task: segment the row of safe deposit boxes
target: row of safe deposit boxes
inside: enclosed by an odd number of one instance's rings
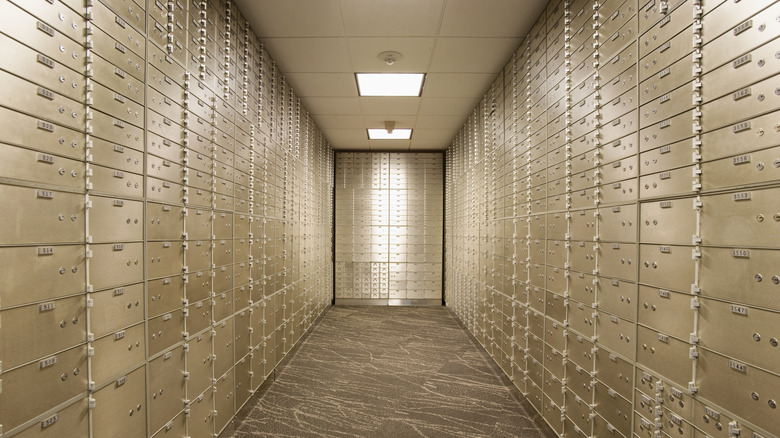
[[[384,300],[393,299],[423,299],[442,300],[443,211],[443,185],[444,165],[442,153],[336,153],[335,228],[335,298]]]
[[[772,1],[690,0],[552,1],[447,151],[445,257],[446,300],[558,436],[573,437],[780,437],[780,202],[780,44],[780,3]]]
[[[331,237],[333,172],[333,152],[232,1],[185,0],[1,0],[0,5],[0,83],[0,195],[5,205],[0,216],[0,365],[0,436],[211,437],[222,430],[332,299]]]

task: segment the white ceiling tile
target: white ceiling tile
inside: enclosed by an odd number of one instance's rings
[[[370,140],[369,142],[371,150],[378,151],[407,151],[410,146],[410,140]]]
[[[280,70],[285,74],[293,72],[353,72],[345,38],[264,38],[263,41],[270,55],[275,59]]]
[[[287,73],[285,76],[288,82],[293,88],[296,94],[300,97],[357,97],[357,88],[354,74],[350,73]]]
[[[472,0],[448,0],[445,9],[439,36],[512,37],[524,36],[533,24],[547,5],[548,0],[493,0],[476,2]]]
[[[431,38],[347,38],[353,66],[357,72],[426,72],[429,66],[435,39]],[[390,66],[378,58],[379,54],[386,51],[393,51],[401,53],[402,58]]]
[[[497,73],[502,70],[507,61],[518,46],[521,40],[517,38],[438,38],[432,60],[430,72],[439,72],[480,73]]]
[[[467,116],[465,115],[456,115],[454,116],[418,116],[416,125],[415,126],[415,130],[434,129],[442,129],[449,130],[453,132],[458,130],[465,123]]]
[[[447,148],[451,144],[456,132],[451,129],[417,129],[414,132],[411,142],[411,148],[420,150],[429,149],[442,150]]]
[[[320,129],[353,129],[357,126],[361,126],[363,122],[363,115],[326,115],[322,114],[317,116],[316,122]]]
[[[419,115],[469,115],[479,102],[480,98],[476,97],[451,98],[447,97],[441,98],[431,97],[423,97],[421,103]]]
[[[420,98],[412,97],[361,97],[360,102],[364,114],[369,115],[381,115],[385,114],[392,115],[417,115]]]
[[[347,36],[379,36],[383,37],[404,36],[435,36],[440,22],[444,0],[340,0],[342,14],[345,31]]]
[[[395,128],[414,128],[417,116],[413,115],[394,115],[386,114],[384,115],[368,115],[364,117],[365,126],[368,128],[384,128],[384,121],[395,121],[396,123]]]
[[[354,115],[362,114],[360,103],[360,98],[316,97],[302,98],[302,102],[309,112],[314,117],[321,114]]]
[[[361,129],[323,129],[324,134],[333,147],[334,149],[343,148],[351,148],[360,147],[368,149],[369,145],[369,142],[366,131]]]
[[[443,98],[464,97],[481,98],[484,93],[489,87],[497,75],[493,73],[481,74],[459,73],[430,73],[427,78],[425,87],[423,93],[423,98],[439,97]]]
[[[289,1],[267,0],[237,0],[237,4],[247,20],[251,23],[252,30],[263,38],[272,37],[297,37],[314,36],[318,37],[343,36],[344,32],[338,0],[301,0]]]

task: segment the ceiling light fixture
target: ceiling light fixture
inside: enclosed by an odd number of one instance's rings
[[[370,96],[390,96],[399,97],[404,96],[413,97],[417,97],[421,96],[425,75],[424,73],[355,73],[358,88],[359,96],[363,97]]]
[[[403,128],[395,129],[390,130],[385,128],[371,128],[367,129],[368,135],[369,140],[383,140],[387,139],[404,140],[409,140],[411,137],[412,129],[407,129]]]

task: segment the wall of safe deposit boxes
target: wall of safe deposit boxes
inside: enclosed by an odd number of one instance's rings
[[[341,152],[336,154],[335,210],[335,299],[381,300],[385,304],[390,300],[442,300],[443,188],[443,153],[355,153]]]
[[[561,436],[714,437],[780,435],[780,232],[780,79],[780,4],[771,1],[665,0],[552,1],[447,151],[446,272],[447,301],[550,426]]]
[[[1,97],[0,102],[0,196],[5,203],[0,217],[2,390],[0,408],[3,436],[144,436],[210,437],[219,432],[330,302],[332,294],[332,229],[333,152],[231,1],[164,1],[84,0],[3,0],[0,9]]]

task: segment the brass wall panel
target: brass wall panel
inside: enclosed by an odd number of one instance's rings
[[[214,349],[214,376],[223,376],[234,363],[233,348],[234,339],[233,334],[233,319],[229,318],[214,325],[214,330],[215,334],[213,339]]]
[[[143,176],[95,165],[91,167],[92,174],[90,180],[92,185],[92,189],[97,193],[132,198],[143,198]]]
[[[95,354],[91,360],[91,378],[98,386],[110,380],[121,376],[119,374],[131,367],[136,367],[145,360],[145,345],[144,324],[138,324],[131,327],[114,332],[96,340],[92,345],[95,350]]]
[[[172,346],[183,339],[184,327],[184,318],[182,310],[180,309],[148,320],[148,331],[147,335],[148,355],[152,356]]]
[[[678,88],[691,81],[691,76],[692,64],[690,58],[685,57],[672,63],[661,70],[656,74],[646,77],[640,85],[640,104],[643,105],[669,92]],[[694,91],[691,87],[691,91]]]
[[[148,390],[150,413],[150,426],[152,431],[158,430],[171,420],[174,416],[184,408],[185,392],[185,353],[183,347],[180,346],[150,361],[148,366],[149,376],[149,383]]]
[[[702,140],[708,146],[702,150],[702,158],[704,162],[723,157],[757,150],[776,145],[780,136],[780,131],[773,128],[777,118],[778,112],[775,112],[749,119],[742,122],[702,134]]]
[[[659,373],[663,377],[679,385],[686,385],[691,381],[692,375],[691,369],[684,360],[688,355],[690,344],[670,336],[665,332],[658,331],[639,325],[637,329],[637,364]]]
[[[147,314],[150,318],[173,310],[182,306],[184,295],[184,282],[182,276],[175,276],[171,277],[163,278],[148,281],[147,290]]]
[[[88,400],[83,398],[67,407],[61,409],[29,427],[14,436],[21,438],[52,438],[62,436],[69,433],[73,433],[79,436],[83,436],[88,434]]]
[[[599,35],[602,39],[600,41],[599,52],[606,58],[610,58],[626,45],[632,46],[636,41],[637,29],[638,23],[634,20],[626,20],[625,24],[618,29],[613,31],[614,27],[611,23],[606,25],[599,29]],[[619,12],[624,12],[628,15],[636,7],[632,5]],[[614,20],[615,25],[620,24],[620,20]]]
[[[119,378],[94,392],[95,406],[92,411],[92,431],[97,434],[121,434],[130,437],[146,437],[146,402],[145,379],[145,365]]]
[[[186,436],[185,434],[187,418],[186,414],[181,413],[171,420],[164,425],[154,436],[154,438],[171,437],[179,437]]]
[[[87,349],[85,344],[57,354],[53,354],[24,366],[9,370],[3,370],[3,389],[6,394],[15,394],[14,398],[6,397],[0,398],[0,408],[2,408],[4,430],[13,430],[24,422],[33,418],[39,413],[44,412],[78,395],[86,392],[87,386]]]
[[[101,244],[91,245],[92,256],[90,260],[91,266],[90,282],[96,290],[143,281],[143,243],[110,244]]]
[[[740,155],[730,158],[726,158],[702,164],[702,189],[711,190],[766,183],[776,181],[780,172],[780,146],[769,149]],[[717,175],[718,177],[707,177]]]
[[[91,206],[90,211],[91,218],[90,229],[93,243],[100,243],[115,241],[138,241],[143,240],[143,225],[144,207],[142,202],[101,197],[90,197]]]
[[[595,248],[596,246],[593,242],[583,241],[572,241],[570,244],[570,252],[569,265],[571,269],[582,272],[590,273],[594,271],[596,267],[596,256],[597,252]]]
[[[113,332],[141,321],[144,319],[144,288],[142,283],[138,284],[100,291],[91,294],[90,297],[93,301],[93,307],[101,310],[101,312],[93,312],[90,316],[90,332],[97,338]]]
[[[147,177],[146,188],[146,196],[150,199],[170,204],[181,204],[185,196],[184,188],[181,184],[165,181],[150,177]],[[200,200],[197,191],[196,192],[189,202],[196,203]]]
[[[177,121],[182,120],[184,116],[184,110],[181,106],[181,103],[170,97],[150,87],[147,93],[147,107],[153,109],[164,116]],[[181,95],[183,93],[177,93],[177,95]]]
[[[215,430],[222,430],[235,412],[234,407],[235,389],[234,377],[234,369],[230,369],[225,374],[218,378],[215,386],[216,390],[214,394],[214,406],[217,414],[221,413],[223,415],[217,415],[215,419]]]
[[[599,283],[598,304],[599,309],[609,312],[622,318],[631,321],[635,321],[637,312],[637,285],[632,282],[621,281],[616,279],[608,279],[602,278]]]
[[[776,3],[753,16],[748,20],[748,14],[759,9],[759,5],[743,8],[735,8],[731,5],[723,5],[715,10],[708,18],[708,22],[712,23],[724,18],[731,24],[732,30],[715,39],[711,38],[718,34],[716,30],[711,33],[702,28],[702,37],[705,43],[702,49],[702,71],[706,73],[731,60],[736,55],[741,55],[753,48],[761,45],[777,37],[780,33],[780,27],[776,20],[780,7]],[[738,21],[737,17],[745,17],[745,21]],[[728,50],[720,49],[724,45],[728,46]]]
[[[4,158],[0,166],[0,171],[4,177],[15,180],[58,186],[66,189],[84,190],[85,185],[84,176],[85,172],[83,162],[72,160],[0,143],[0,153]]]
[[[640,284],[638,302],[638,322],[643,325],[661,330],[680,339],[687,339],[693,331],[693,310],[691,306],[692,297],[687,294],[646,286]]]
[[[703,106],[702,129],[708,131],[719,128],[768,112],[780,109],[780,96],[776,92],[776,77],[771,77],[762,81],[710,102]]]
[[[690,291],[695,278],[694,248],[687,246],[665,245],[653,245],[641,244],[639,258],[641,262],[639,269],[639,281],[645,284],[681,291]]]
[[[199,437],[204,438],[213,437],[214,431],[214,392],[211,390],[207,390],[193,399],[191,411],[191,418],[195,420],[188,422],[189,427],[188,431],[191,437]]]
[[[604,349],[599,349],[595,355],[595,366],[596,376],[601,384],[606,386],[607,392],[614,391],[625,399],[630,401],[634,388],[634,368],[633,363],[623,358]],[[621,416],[623,422],[627,420]]]
[[[777,313],[757,308],[743,306],[704,298],[699,301],[698,333],[702,347],[725,354],[730,357],[755,365],[773,373],[777,374],[779,369],[776,357],[776,347],[772,346],[777,343],[778,335],[778,322]]]
[[[0,70],[0,78],[14,93],[8,93],[4,104],[12,109],[23,112],[78,130],[83,130],[85,121],[85,109],[83,103],[77,102],[46,88],[39,86]]]
[[[92,162],[99,165],[116,169],[121,171],[135,173],[143,173],[143,152],[116,144],[114,144],[98,138],[91,138],[91,156]]]
[[[178,143],[150,132],[147,132],[147,144],[146,149],[150,154],[167,159],[177,164],[180,164],[184,162],[182,146]]]
[[[725,64],[702,76],[702,101],[707,102],[715,99],[771,76],[777,72],[779,59],[775,57],[776,50],[771,41],[734,59],[730,62]],[[730,42],[730,38],[726,40]]]
[[[99,28],[113,37],[126,47],[142,57],[144,56],[146,38],[135,28],[127,26],[125,19],[129,18],[131,11],[119,8],[115,8],[119,15],[115,15],[113,11],[99,1],[93,4],[92,15],[92,23]],[[128,20],[131,24],[135,25],[143,32],[143,15],[132,15],[133,20]]]
[[[691,42],[693,38],[693,27],[690,25],[677,35],[672,34],[667,36],[665,40],[660,41],[660,45],[656,45],[656,49],[644,56],[639,63],[639,80],[642,82],[656,75],[661,75],[665,69],[680,59],[691,53],[693,49]]]
[[[86,287],[84,278],[86,254],[83,246],[69,245],[68,246],[16,247],[0,248],[0,259],[3,267],[0,271],[6,287],[6,292],[3,296],[3,308],[39,301],[52,299],[84,291]],[[19,269],[20,265],[27,268]]]
[[[719,299],[723,299],[738,303],[757,306],[776,310],[780,309],[773,295],[780,283],[780,274],[776,267],[780,253],[773,249],[764,250],[744,248],[721,248],[703,247],[700,266],[701,285],[701,292],[703,296]]]
[[[178,274],[183,271],[184,257],[184,246],[182,241],[164,241],[162,242],[148,242],[146,246],[147,252],[147,278],[156,278]]]
[[[84,70],[85,56],[85,50],[83,46],[66,37],[58,30],[43,22],[37,20],[33,15],[18,7],[9,3],[4,6],[0,26],[5,34],[18,41],[23,41],[27,46],[34,47],[38,51],[57,62],[61,63],[78,72]]]
[[[13,231],[4,234],[0,243],[7,244],[66,243],[84,242],[84,199],[83,195],[39,189],[9,186],[0,186],[0,197],[10,204],[17,205],[18,208],[7,210],[0,220],[0,228]]]
[[[76,296],[68,298],[4,310],[1,312],[3,323],[8,325],[2,331],[2,345],[3,363],[5,367],[12,368],[43,356],[50,352],[57,352],[86,341],[86,303],[83,296]],[[24,322],[33,320],[35,331],[30,331]]]
[[[6,36],[0,34],[0,55],[7,59],[15,59],[17,62],[5,64],[3,69],[18,76],[23,77],[71,99],[78,101],[84,101],[86,92],[84,76],[75,72],[64,65],[59,64],[46,56],[34,51]]]
[[[599,311],[596,324],[596,334],[600,343],[610,349],[622,355],[630,360],[634,359],[636,350],[635,325],[628,321],[609,314],[605,312]]]
[[[612,389],[599,382],[596,383],[595,398],[595,403],[596,411],[602,415],[614,428],[624,436],[631,436],[631,402],[624,398]]]
[[[763,370],[705,349],[699,349],[699,356],[697,360],[697,377],[698,395],[704,399],[715,403],[755,424],[761,424],[769,433],[777,435],[780,431],[780,425],[771,420],[776,412],[769,401],[778,399],[778,377]]]
[[[588,273],[576,272],[570,272],[569,281],[569,291],[570,297],[580,302],[588,304],[595,303],[595,292],[597,288],[596,278]]]
[[[637,205],[625,205],[623,206],[616,206],[609,208],[603,208],[598,210],[599,231],[599,238],[607,241],[630,242],[636,239]]]
[[[663,146],[657,149],[650,150],[642,153],[639,158],[640,174],[643,176],[686,166],[690,166],[697,163],[698,159],[697,155],[691,152],[692,145],[696,142],[693,140],[683,140],[678,142]],[[692,180],[695,175],[692,172],[690,175]],[[658,175],[659,179],[662,176],[666,177],[666,175]],[[683,191],[688,190],[682,185]]]
[[[85,143],[83,133],[17,112],[0,107],[0,141],[20,146],[31,147],[46,153],[51,153],[74,159],[82,159],[85,155]]]
[[[95,53],[123,72],[132,76],[139,81],[143,81],[146,68],[143,56],[138,55],[98,27],[92,26],[90,30],[93,36],[93,49]],[[76,69],[78,71],[82,69],[83,65]]]
[[[718,245],[760,247],[777,247],[777,242],[772,227],[779,223],[774,218],[777,210],[776,206],[777,202],[776,189],[763,189],[707,196],[702,197],[702,215],[701,219],[702,241],[705,245]],[[739,230],[733,234],[727,230]]]

